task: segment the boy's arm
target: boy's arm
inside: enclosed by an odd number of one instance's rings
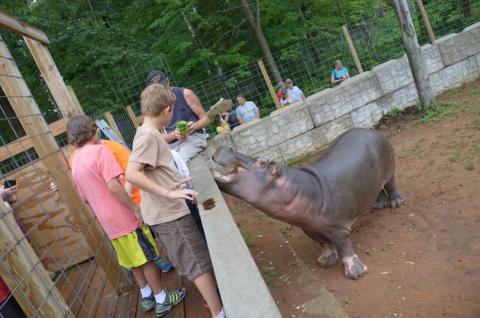
[[[126,177],[127,181],[138,187],[143,190],[154,194],[172,199],[182,199],[193,200],[193,196],[197,195],[197,192],[187,189],[182,189],[170,190],[163,187],[148,178],[143,172],[145,165],[140,163],[130,161],[128,165],[126,173]]]
[[[116,198],[124,205],[133,211],[142,224],[143,223],[140,212],[139,208],[133,202],[123,186],[118,179],[119,178],[114,178],[107,182],[107,184],[108,188],[112,195]]]

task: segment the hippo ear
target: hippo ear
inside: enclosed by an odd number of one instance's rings
[[[271,173],[274,177],[278,177],[280,175],[281,171],[281,164],[277,162],[272,161]]]

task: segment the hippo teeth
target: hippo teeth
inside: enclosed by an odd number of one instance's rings
[[[223,182],[233,182],[236,175],[237,174],[233,173],[223,174],[215,170],[214,169],[213,174],[215,178],[216,179]]]

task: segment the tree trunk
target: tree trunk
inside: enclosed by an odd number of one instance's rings
[[[427,66],[422,55],[408,5],[406,0],[391,0],[391,3],[396,12],[398,21],[402,35],[402,38],[409,63],[414,79],[420,100],[425,108],[433,107],[436,104],[433,92],[431,86]]]
[[[472,1],[470,0],[463,0],[463,8],[464,16],[467,17],[468,17],[472,16]]]
[[[265,38],[263,32],[261,28],[260,20],[259,7],[259,3],[257,0],[257,17],[255,18],[247,0],[240,0],[241,7],[253,32],[254,33],[263,55],[264,55],[266,63],[271,72],[275,82],[283,81],[275,61],[269,47],[268,43]]]

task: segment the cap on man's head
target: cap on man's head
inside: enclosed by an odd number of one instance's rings
[[[292,80],[288,78],[288,79],[285,80],[286,83],[293,83],[293,81]]]
[[[167,86],[169,83],[169,78],[162,72],[157,70],[153,70],[151,71],[150,71],[147,77],[145,82],[146,86],[147,86],[153,83],[158,83],[162,85],[163,86]]]

